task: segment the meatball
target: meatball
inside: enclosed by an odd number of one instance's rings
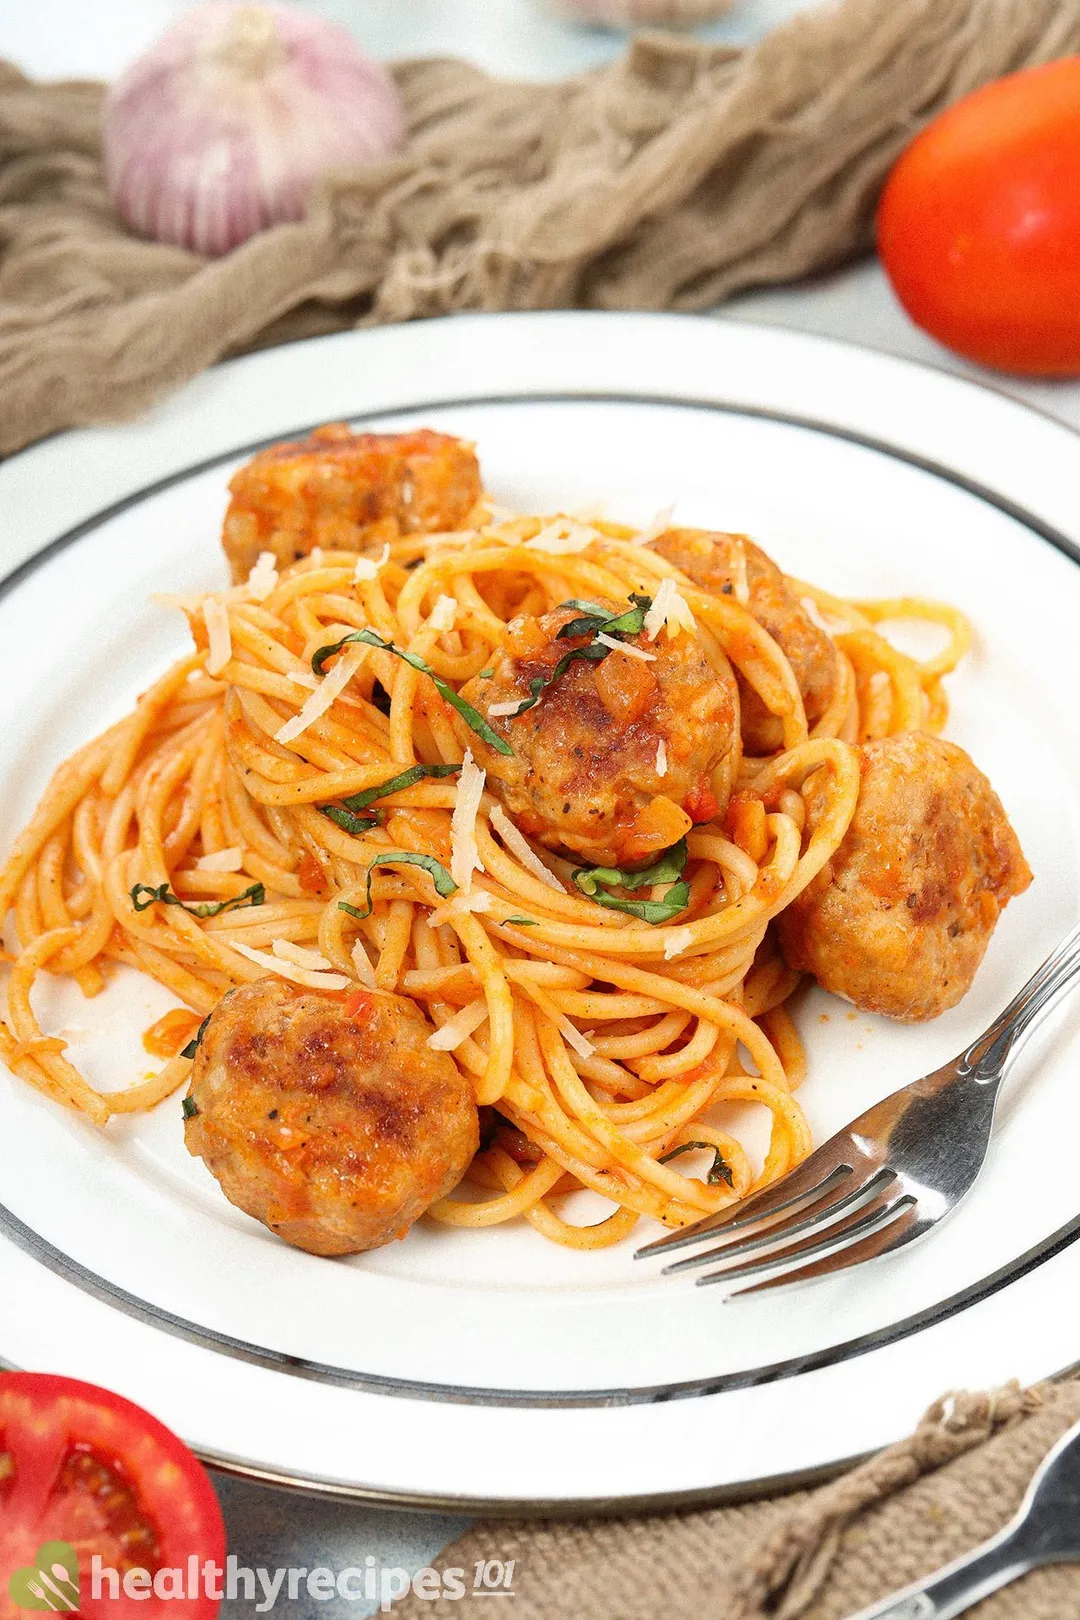
[[[788,658],[803,698],[808,724],[812,726],[825,712],[835,692],[837,677],[836,652],[831,640],[810,617],[778,568],[768,555],[745,536],[690,529],[671,529],[658,536],[651,548],[684,573],[703,590],[715,595],[734,593],[745,561],[746,605],[753,618],[770,634]],[[768,712],[760,698],[740,677],[743,738],[749,753],[758,754],[773,752],[782,745],[782,723]]]
[[[246,580],[261,551],[271,551],[279,566],[288,566],[317,547],[350,551],[407,532],[453,530],[462,524],[481,495],[480,471],[472,445],[427,429],[405,434],[354,433],[343,423],[317,429],[306,440],[280,443],[261,452],[235,474],[230,483],[231,499],[224,522],[222,543],[236,583]]]
[[[868,1011],[911,1022],[930,1019],[958,1003],[970,988],[998,918],[1008,901],[1029,887],[1031,873],[1014,832],[990,783],[959,746],[918,732],[908,732],[860,745],[861,786],[855,814],[840,848],[815,880],[777,919],[783,955],[791,967],[814,974],[821,985]],[[815,777],[806,787],[810,818],[814,817]]]
[[[470,1085],[449,1055],[426,1046],[433,1028],[413,1002],[391,993],[356,991],[350,997],[306,990],[269,976],[227,995],[211,1015],[194,1060],[185,1129],[188,1151],[204,1160],[229,1200],[292,1245],[322,1256],[365,1251],[405,1235],[413,1221],[460,1181],[478,1147],[478,1115]]]
[[[497,714],[499,706],[529,698],[533,680],[549,681],[558,662],[572,649],[589,647],[589,635],[559,639],[558,630],[578,616],[573,608],[559,608],[538,618],[523,616],[510,622],[507,646],[489,678],[475,677],[462,691],[514,751],[505,757],[469,733],[469,744],[488,772],[488,783],[522,831],[554,850],[564,850],[593,864],[611,866],[648,859],[677,841],[693,822],[710,820],[724,808],[740,758],[738,693],[730,665],[712,666],[693,632],[648,643],[641,635],[628,640],[654,655],[648,662],[614,649],[598,663],[579,658],[542,691],[538,702],[518,717]]]

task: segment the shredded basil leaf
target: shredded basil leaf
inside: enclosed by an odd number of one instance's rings
[[[692,1141],[678,1146],[659,1158],[658,1163],[665,1163],[684,1153],[697,1150],[712,1151],[714,1155],[713,1163],[705,1177],[708,1185],[717,1185],[723,1182],[729,1187],[733,1187],[733,1172],[722,1156],[719,1148],[710,1143]]]
[[[189,914],[202,919],[214,917],[232,909],[262,905],[265,901],[265,887],[259,882],[251,885],[239,895],[220,902],[191,904],[184,902],[173,893],[167,883],[154,887],[141,883],[134,885],[130,892],[130,897],[136,912],[143,912],[155,903],[162,903],[179,907]],[[150,898],[139,898],[143,894]]]
[[[602,644],[593,643],[587,646],[573,649],[561,657],[548,677],[534,677],[530,682],[530,696],[522,701],[508,718],[517,718],[535,706],[545,690],[553,685],[560,679],[572,662],[579,660],[598,662],[607,657],[611,650]]]
[[[605,608],[585,600],[571,599],[560,606],[581,610],[583,616],[569,621],[559,629],[555,639],[569,639],[602,633],[617,637],[639,634],[643,630],[645,616],[652,604],[651,597],[632,592],[629,599],[635,604],[632,608],[613,615]],[[534,677],[529,684],[530,696],[522,701],[508,718],[516,718],[535,706],[545,690],[558,682],[575,660],[599,662],[605,659],[613,649],[594,640],[585,646],[573,649],[561,657],[548,677]]]
[[[317,807],[320,812],[347,833],[357,837],[381,824],[384,816],[380,811],[368,816],[357,816],[349,810],[337,805],[325,804]]]
[[[179,1055],[188,1059],[194,1059],[199,1046],[202,1040],[212,1015],[208,1014],[201,1022],[195,1036],[184,1046]]]
[[[670,922],[686,908],[690,899],[690,887],[688,883],[680,882],[672,887],[662,900],[630,900],[618,898],[599,890],[590,898],[603,907],[627,913],[654,926]]]
[[[517,926],[540,926],[536,920],[523,916],[512,916],[503,919],[502,926],[512,925]]]
[[[494,673],[494,666],[489,666],[489,667],[482,669],[478,672],[478,678],[489,679],[493,677]]]
[[[641,634],[644,626],[644,619],[652,604],[652,597],[638,593],[630,593],[630,601],[635,604],[632,608],[613,615],[591,603],[572,600],[561,605],[585,610],[584,616],[570,621],[557,631],[557,638],[568,639],[584,635],[600,633],[616,636]]]
[[[376,800],[407,789],[426,777],[443,778],[459,772],[462,768],[460,763],[415,765],[386,782],[343,799],[341,805],[327,804],[318,806],[319,811],[348,833],[358,836],[383,822],[384,812],[377,810],[366,816],[354,813],[364,810]]]
[[[595,897],[596,886],[619,887],[632,890],[665,882],[674,882],[682,877],[688,856],[686,841],[684,837],[667,850],[651,865],[643,869],[629,870],[602,867],[579,869],[573,873],[574,882],[588,897]]]
[[[182,1109],[184,1117],[188,1119],[193,1118],[198,1116],[199,1110],[193,1099],[186,1095],[182,1100]]]
[[[429,677],[442,698],[458,712],[474,732],[491,747],[505,755],[512,755],[513,750],[491,727],[481,714],[434,672],[428,663],[417,655],[397,647],[370,629],[361,629],[342,638],[337,642],[320,647],[311,658],[313,672],[322,677],[326,661],[349,643],[359,643],[390,652],[413,668]]]
[[[643,869],[627,871],[615,868],[582,868],[572,872],[572,879],[581,892],[601,906],[627,913],[653,925],[663,924],[671,920],[686,908],[690,898],[690,885],[681,880],[687,858],[687,843],[682,839],[668,850],[652,865]],[[627,900],[606,892],[612,888],[635,889],[668,882],[673,885],[663,898],[650,900]]]
[[[355,812],[364,810],[369,805],[379,799],[410,788],[425,778],[445,778],[461,771],[461,763],[443,764],[416,764],[384,783],[345,798],[341,801],[347,809]]]
[[[366,892],[366,909],[362,910],[346,902],[337,901],[338,908],[360,921],[366,920],[372,913],[371,887],[373,872],[377,867],[394,864],[409,864],[418,866],[427,871],[433,879],[436,891],[443,898],[448,898],[456,892],[458,886],[445,867],[433,857],[409,851],[392,851],[378,857],[370,863],[367,871]]]

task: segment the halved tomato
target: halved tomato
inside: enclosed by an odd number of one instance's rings
[[[225,1533],[221,1510],[207,1474],[192,1453],[161,1423],[133,1403],[104,1389],[63,1377],[18,1372],[0,1374],[0,1620],[26,1620],[27,1610],[78,1612],[86,1620],[140,1614],[143,1620],[213,1620],[220,1602],[206,1595],[202,1564],[225,1565]],[[115,1582],[102,1575],[99,1596],[93,1594],[92,1567],[97,1559],[101,1570],[118,1572]],[[144,1590],[125,1593],[122,1578],[128,1573]],[[162,1591],[156,1595],[149,1583],[156,1574]]]

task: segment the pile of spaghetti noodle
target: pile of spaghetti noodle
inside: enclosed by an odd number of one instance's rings
[[[966,621],[952,609],[922,600],[842,602],[798,581],[793,588],[835,639],[840,676],[833,702],[809,736],[790,665],[736,597],[706,595],[649,548],[650,535],[610,524],[510,517],[482,503],[461,533],[400,535],[378,556],[316,551],[280,574],[263,558],[244,587],[181,601],[196,647],[142,695],[132,713],[61,766],[0,875],[0,913],[13,912],[16,945],[0,1054],[17,1075],[96,1121],[154,1106],[188,1078],[190,1056],[173,1055],[156,1078],[110,1094],[93,1089],[36,1020],[30,993],[40,971],[72,976],[93,997],[118,961],[148,973],[191,1010],[187,1035],[230,988],[274,972],[305,985],[346,992],[362,983],[416,998],[500,1125],[456,1194],[431,1211],[442,1222],[481,1227],[524,1214],[546,1237],[581,1248],[621,1239],[642,1214],[676,1227],[723,1207],[784,1174],[810,1151],[810,1131],[794,1094],[806,1065],[786,1003],[796,984],[766,933],[770,920],[810,882],[842,840],[858,795],[857,741],[910,728],[939,729],[947,713],[940,683],[967,646]],[[413,765],[461,765],[471,730],[448,697],[498,657],[507,620],[582,597],[621,602],[633,592],[656,593],[664,577],[674,577],[708,657],[725,652],[784,722],[785,748],[768,759],[744,759],[741,778],[768,810],[754,838],[717,822],[688,833],[689,906],[675,922],[656,924],[600,907],[570,881],[574,863],[526,843],[488,790],[473,798],[476,870],[467,895],[448,878],[461,773],[421,774]],[[921,663],[899,652],[875,627],[899,617],[934,620],[948,633],[944,652]],[[759,1168],[733,1133],[731,1104],[770,1110],[771,1142]],[[561,1194],[583,1186],[615,1202],[616,1212],[592,1227],[573,1225],[559,1214]],[[829,783],[824,807],[808,822],[801,786],[813,771]],[[316,654],[361,628],[375,635],[320,660]],[[359,798],[371,811],[325,812]]]

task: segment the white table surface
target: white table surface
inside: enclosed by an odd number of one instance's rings
[[[622,46],[621,36],[597,30],[578,30],[550,17],[539,0],[303,0],[304,7],[350,25],[370,50],[380,56],[451,53],[467,56],[492,71],[527,78],[555,77],[611,58]],[[309,1499],[225,1479],[217,1480],[229,1527],[229,1547],[241,1565],[345,1569],[373,1557],[379,1567],[398,1566],[412,1570],[439,1563],[440,1550],[467,1522],[440,1515],[397,1513]],[[896,302],[877,263],[870,261],[805,285],[746,294],[726,305],[717,318],[755,321],[836,336],[979,378],[1080,427],[1080,383],[1025,383],[986,374],[947,353],[912,325]],[[0,54],[38,77],[113,76],[194,0],[0,0]],[[740,0],[726,19],[701,31],[703,37],[735,43],[748,42],[808,5],[808,0]],[[278,1601],[277,1609],[305,1620],[342,1620],[375,1612],[375,1603],[302,1598],[297,1602]],[[225,1620],[251,1615],[254,1606],[239,1599],[222,1607]],[[0,574],[4,571],[4,540],[0,534]]]

